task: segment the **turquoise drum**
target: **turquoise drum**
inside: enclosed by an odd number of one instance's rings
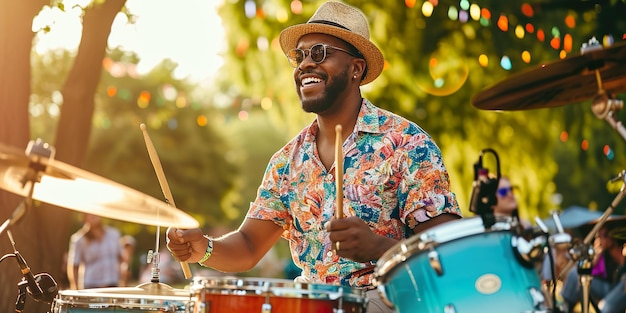
[[[156,312],[185,313],[187,305],[190,299],[190,294],[188,290],[172,289],[159,289],[155,291],[146,290],[141,288],[132,287],[130,288],[99,288],[79,290],[61,290],[53,301],[50,313],[94,313],[98,312],[141,313]]]
[[[515,236],[509,221],[498,220],[492,227],[486,230],[480,217],[473,217],[441,224],[400,242],[387,251],[378,261],[375,271],[375,283],[384,301],[397,312],[402,313],[438,313],[545,312],[545,299],[538,274],[533,265],[518,257],[513,242]]]

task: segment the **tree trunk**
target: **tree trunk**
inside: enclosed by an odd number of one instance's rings
[[[102,72],[102,62],[105,55],[108,37],[110,33],[112,23],[116,15],[124,5],[127,0],[108,0],[87,10],[83,20],[83,26],[82,37],[74,64],[68,76],[62,89],[63,101],[55,142],[57,149],[57,158],[72,165],[81,166],[86,154],[92,125],[92,118],[94,110],[94,97]]]
[[[101,4],[87,9],[83,21],[83,34],[77,57],[62,90],[64,100],[55,141],[56,159],[75,166],[81,166],[86,154],[94,106],[94,96],[100,77],[105,50],[113,19],[125,4],[126,0],[108,0]],[[0,65],[6,75],[0,75],[0,143],[24,148],[30,137],[28,108],[30,92],[30,55],[32,47],[32,19],[47,1],[12,1],[0,0],[4,6],[0,14]],[[33,273],[48,272],[59,284],[60,289],[67,288],[64,283],[66,279],[64,268],[70,230],[71,216],[68,210],[36,202],[20,221],[11,228],[15,238],[17,248],[27,261]],[[18,291],[17,284],[22,277],[17,264],[11,258],[0,264],[0,298],[0,312],[14,312]],[[21,198],[0,190],[0,213],[3,221],[9,217]],[[35,313],[44,313],[50,311],[50,305],[27,298],[24,312]],[[2,233],[0,245],[4,254],[11,253],[12,249],[6,236]]]
[[[0,67],[4,75],[0,75],[0,142],[5,145],[24,149],[30,139],[29,118],[29,104],[31,76],[30,63],[33,36],[32,27],[32,19],[48,1],[24,1],[0,0],[3,10],[0,10]],[[14,235],[18,249],[36,273],[45,269],[38,265],[46,262],[46,252],[38,248],[37,240],[39,231],[29,220],[33,219],[33,213],[28,211],[25,216],[10,228]],[[0,266],[0,312],[14,312],[18,291],[17,283],[21,280],[22,275],[16,261],[12,258],[7,258]],[[20,197],[0,189],[0,223],[8,220],[20,201]],[[2,233],[0,237],[0,247],[2,255],[12,253],[12,248],[6,234]],[[27,301],[27,307],[30,309],[36,306]]]

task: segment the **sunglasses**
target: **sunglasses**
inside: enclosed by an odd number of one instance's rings
[[[291,66],[295,68],[299,67],[302,62],[303,62],[307,55],[310,55],[311,59],[317,64],[322,63],[325,59],[327,55],[327,49],[332,49],[344,52],[354,57],[359,57],[352,52],[338,47],[331,46],[324,44],[314,44],[311,48],[307,49],[300,49],[298,48],[288,51],[286,55]]]
[[[515,188],[514,186],[510,186],[508,187],[498,188],[497,191],[497,195],[501,197],[502,197],[506,196],[509,192],[512,193]]]

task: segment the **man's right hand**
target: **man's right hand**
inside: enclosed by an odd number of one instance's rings
[[[168,249],[177,261],[196,263],[204,256],[208,243],[208,239],[204,237],[203,231],[199,228],[186,230],[170,227],[167,231],[167,235],[166,240]]]

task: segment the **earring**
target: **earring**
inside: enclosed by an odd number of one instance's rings
[[[353,77],[355,80],[357,77],[356,73]]]

